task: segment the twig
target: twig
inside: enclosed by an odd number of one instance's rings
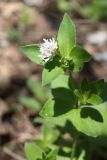
[[[20,156],[15,153],[14,153],[10,150],[8,148],[4,148],[3,150],[6,154],[10,156],[15,160],[26,160],[24,158]]]

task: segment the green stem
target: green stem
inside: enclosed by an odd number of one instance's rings
[[[73,160],[75,155],[76,148],[77,140],[75,138],[72,148],[71,160]]]
[[[69,77],[72,77],[72,73],[69,69]]]
[[[78,108],[78,101],[76,101],[76,99],[73,93],[73,98],[76,104],[74,107],[74,108]],[[68,71],[69,77],[72,78],[72,73],[69,69]]]

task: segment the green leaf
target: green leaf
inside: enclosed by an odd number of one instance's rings
[[[59,132],[52,127],[54,126],[47,124],[45,124],[43,130],[43,141],[45,141],[46,146],[49,147],[49,145],[53,143],[57,140],[59,136]]]
[[[83,106],[83,108],[79,109],[74,109],[68,117],[70,117],[67,119],[70,119],[73,124],[76,128],[78,130],[81,132],[86,134],[86,135],[94,137],[107,135],[107,127],[106,129],[107,121],[107,102],[106,102],[102,104],[89,107],[90,106]]]
[[[68,76],[63,74],[62,74],[56,78],[51,84],[51,88],[53,89],[58,88],[64,88],[74,90],[77,86],[76,87],[76,82],[74,82],[74,80]]]
[[[83,79],[82,83],[81,84],[81,89],[82,93],[84,93],[90,90],[90,87],[88,82],[87,79]]]
[[[45,123],[42,130],[42,134],[40,138],[41,139],[38,139],[35,141],[38,146],[44,150],[44,149],[48,148],[52,149],[53,144],[58,138],[60,134],[59,131],[54,128],[54,126],[56,125],[52,124],[45,122]],[[43,121],[45,121],[44,118]]]
[[[82,68],[85,62],[86,62],[90,61],[91,57],[91,56],[87,51],[82,48],[78,46],[75,46],[72,50],[70,54],[71,57],[74,64],[74,68],[73,71],[76,72],[80,71]]]
[[[103,90],[101,96],[102,97],[104,101],[107,101],[107,82],[105,82],[104,85]]]
[[[53,117],[54,115],[54,113],[53,108],[55,104],[55,101],[53,99],[49,99],[45,104],[40,112],[40,116],[43,117]]]
[[[63,12],[73,9],[74,9],[75,5],[75,4],[68,1],[62,0],[58,0],[57,2],[57,6],[60,11]]]
[[[38,102],[33,98],[32,98],[25,96],[20,96],[19,99],[20,103],[24,106],[28,108],[34,109],[35,111],[39,111],[41,107],[40,103]]]
[[[61,74],[64,72],[62,68],[56,66],[54,69],[50,70],[46,68],[43,70],[42,77],[42,84],[43,86],[49,84],[50,83]]]
[[[61,74],[65,71],[61,68],[60,57],[57,55],[55,55],[52,59],[52,60],[46,63],[45,66],[45,67],[42,74],[42,85],[46,85],[50,83]]]
[[[43,117],[48,117],[57,116],[63,114],[67,112],[71,109],[72,109],[73,105],[74,105],[75,99],[74,91],[77,86],[76,85],[76,84],[73,79],[66,75],[62,75],[58,76],[55,80],[53,80],[51,84],[53,99],[50,99],[46,102],[41,111],[40,114]]]
[[[95,105],[102,103],[103,101],[101,97],[95,94],[91,94],[91,95],[87,100],[88,103]]]
[[[29,79],[27,82],[27,86],[31,91],[32,92],[34,93],[35,97],[39,98],[38,99],[43,101],[44,100],[47,98],[46,90],[42,87],[41,83],[36,80],[32,79]]]
[[[71,21],[70,17],[66,14],[65,14],[60,26],[58,33],[57,42],[58,40],[59,49],[60,53],[62,56],[63,57],[69,58],[70,53],[73,47],[75,46],[76,42],[76,35],[75,26],[73,22]]]
[[[79,89],[75,89],[74,92],[75,95],[79,98],[81,98],[82,94],[81,96],[81,93]]]
[[[39,45],[33,44],[31,45],[22,46],[21,48],[20,48],[23,53],[32,61],[37,64],[41,64],[42,62],[41,58],[39,57],[40,53]]]
[[[58,153],[58,149],[55,149],[50,152],[49,153],[47,156],[45,160],[56,160],[56,159]]]
[[[85,153],[86,155],[85,150],[82,150],[80,156],[79,154],[78,160],[85,160],[85,155],[86,157]]]
[[[71,106],[74,104],[74,91],[77,86],[73,79],[70,77],[66,75],[61,75],[57,77],[51,84],[52,94],[54,98],[54,99],[58,99],[64,101]]]
[[[27,159],[28,160],[38,160],[38,159],[42,160],[42,156],[43,152],[42,149],[33,142],[31,143],[26,143],[25,146],[25,152]]]
[[[64,114],[60,115],[56,117],[55,117],[48,118],[47,116],[47,120],[51,122],[51,121],[55,123],[55,122],[59,124],[63,121],[66,120],[64,121],[70,120],[77,130],[89,136],[94,137],[103,136],[107,136],[107,102],[106,102],[104,103],[103,103],[99,105],[90,105],[92,106],[85,105],[80,107],[82,108],[77,109],[73,109],[70,111]],[[53,107],[53,111],[54,113],[54,109]]]
[[[63,156],[57,156],[57,160],[70,160],[70,158]]]
[[[58,99],[49,99],[45,104],[40,112],[40,116],[42,116],[44,118],[48,117],[52,117],[55,116],[56,117],[62,114],[66,113],[72,109],[72,103],[70,106],[69,102],[66,101],[61,99],[62,100]]]
[[[91,86],[93,93],[100,94],[101,94],[102,90],[103,92],[104,84],[104,80],[102,79],[100,80],[94,81],[91,85]]]

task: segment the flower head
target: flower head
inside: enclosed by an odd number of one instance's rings
[[[40,45],[40,54],[41,52],[40,56],[43,61],[47,62],[53,55],[57,49],[58,47],[57,43],[54,38],[50,39],[43,39],[44,42]]]

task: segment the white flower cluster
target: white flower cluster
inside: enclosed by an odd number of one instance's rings
[[[51,58],[57,49],[58,47],[57,43],[54,38],[50,39],[43,39],[44,42],[40,45],[40,54],[41,52],[40,56],[43,61],[46,62]]]

